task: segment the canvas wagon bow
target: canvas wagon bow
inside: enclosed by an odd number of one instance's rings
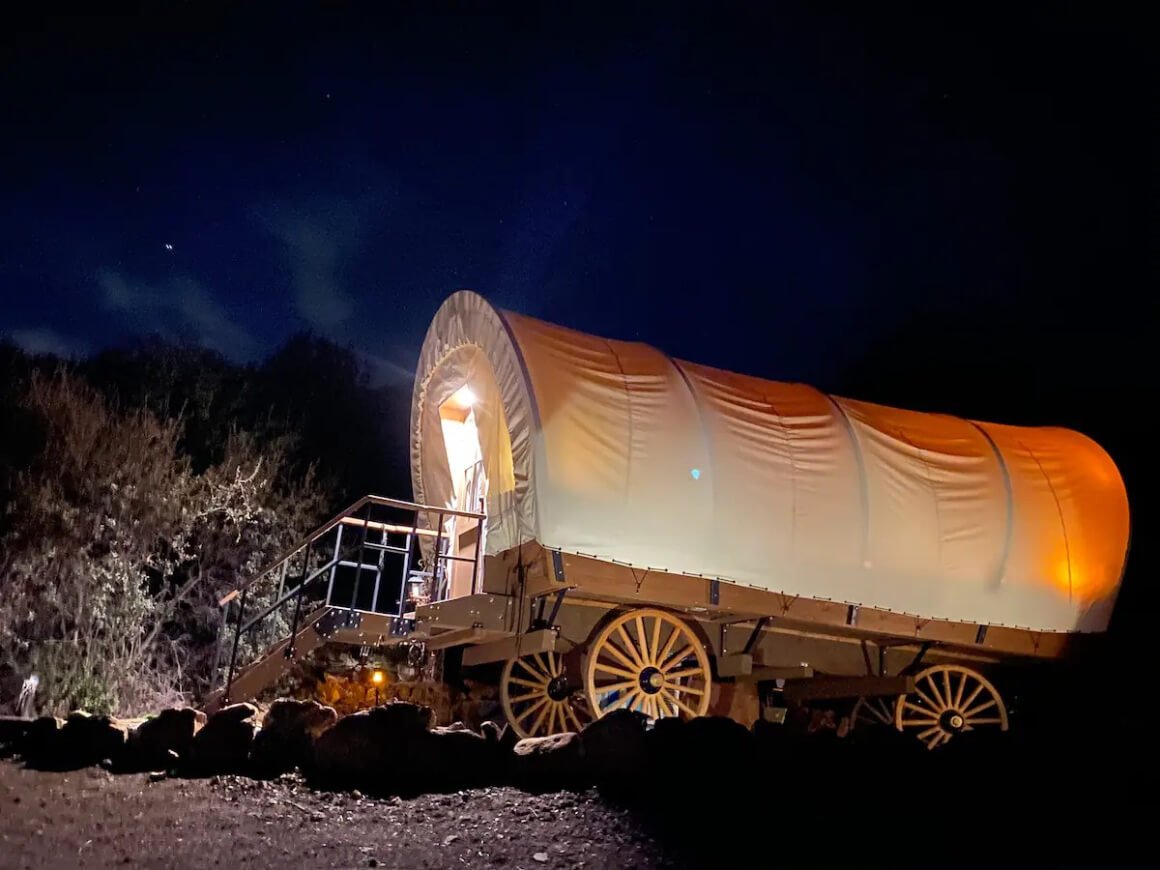
[[[288,662],[327,641],[376,646],[420,638],[432,651],[462,645],[465,665],[505,661],[500,694],[509,721],[522,736],[578,729],[586,719],[626,706],[654,718],[705,714],[729,682],[756,681],[775,686],[790,706],[846,698],[854,722],[879,722],[912,732],[932,748],[974,728],[1007,728],[1007,705],[985,673],[1004,658],[1060,658],[1079,636],[1106,630],[1125,564],[1129,526],[1126,492],[1116,467],[1101,447],[1077,432],[1056,428],[1020,428],[889,408],[679,361],[643,344],[606,340],[496,309],[475,293],[460,292],[440,307],[424,340],[413,395],[410,447],[414,502],[365,497],[263,573],[223,600],[222,700],[251,697],[284,672]]]

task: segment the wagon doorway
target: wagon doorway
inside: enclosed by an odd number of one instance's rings
[[[454,510],[482,512],[486,500],[488,483],[476,415],[476,396],[469,386],[463,386],[440,405],[439,412],[443,437],[453,488]],[[438,597],[457,597],[472,594],[475,580],[472,567],[476,552],[482,543],[479,520],[469,517],[450,517],[445,521],[444,536],[451,544],[452,555],[458,558],[451,562],[446,581],[448,585]]]

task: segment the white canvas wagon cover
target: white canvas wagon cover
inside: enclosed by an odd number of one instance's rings
[[[439,411],[444,402],[469,385],[488,485],[486,550],[491,555],[525,542],[657,571],[700,575],[788,594],[843,602],[930,618],[1054,631],[1104,631],[1124,569],[1130,527],[1123,481],[1110,457],[1089,438],[1068,429],[1016,427],[908,411],[826,395],[809,386],[763,380],[676,360],[644,344],[602,339],[498,309],[466,290],[448,298],[432,321],[421,352],[413,395],[411,461],[416,501],[450,505],[455,499]]]

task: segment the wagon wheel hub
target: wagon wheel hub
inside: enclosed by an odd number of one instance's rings
[[[957,733],[963,729],[965,721],[961,713],[954,711],[946,711],[942,716],[942,725],[946,730]]]
[[[570,689],[567,679],[564,675],[560,675],[550,680],[547,686],[547,695],[552,701],[561,702],[567,699],[570,694]]]
[[[642,670],[640,676],[640,686],[643,691],[648,694],[653,695],[659,692],[663,686],[665,681],[663,673],[656,667],[649,666]]]

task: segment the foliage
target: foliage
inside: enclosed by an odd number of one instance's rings
[[[31,460],[10,464],[0,565],[0,661],[9,673],[41,676],[40,707],[57,712],[79,707],[133,713],[201,693],[209,680],[219,612],[217,597],[257,570],[309,529],[324,510],[326,498],[309,468],[294,477],[284,473],[292,441],[284,435],[259,444],[251,434],[236,430],[220,432],[219,458],[196,469],[182,446],[183,417],[161,415],[141,404],[122,408],[85,383],[76,373],[64,369],[52,374],[33,370],[15,401],[14,412],[39,432],[40,449]]]

